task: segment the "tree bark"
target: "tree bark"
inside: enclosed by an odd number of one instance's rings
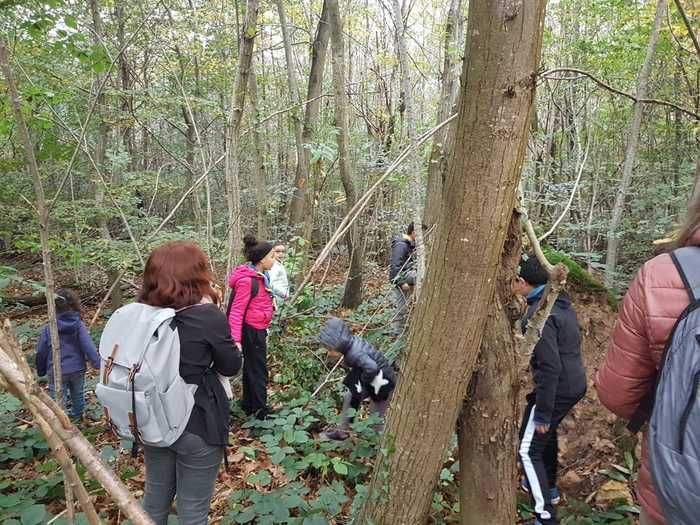
[[[504,242],[515,200],[515,195],[525,154],[542,39],[545,0],[514,2],[507,0],[470,0],[467,39],[454,149],[450,158],[444,193],[445,199],[432,248],[424,295],[418,303],[410,332],[405,365],[387,419],[387,425],[366,501],[359,515],[359,523],[373,522],[377,525],[425,523],[431,506],[433,490],[458,417],[480,346]],[[478,299],[465,301],[465,294]]]
[[[103,75],[97,74],[93,83],[93,88],[97,96],[96,107],[96,116],[98,123],[98,136],[94,156],[95,163],[99,169],[103,170],[109,134],[109,125],[105,114],[106,110],[106,98],[104,91],[99,89],[104,79]],[[104,45],[104,28],[99,9],[98,0],[90,0],[90,9],[93,22],[93,41],[95,45]],[[112,239],[104,213],[101,209],[97,212],[97,224],[100,237],[107,244],[111,243]],[[98,176],[94,181],[95,187],[95,203],[97,208],[103,208],[105,199],[105,189]],[[110,298],[111,306],[116,309],[122,305],[123,299],[121,288],[117,286],[113,288]],[[117,277],[119,271],[113,268],[106,268],[108,282],[113,282]]]
[[[242,29],[236,76],[233,89],[233,103],[227,127],[227,134],[224,171],[226,181],[228,212],[229,216],[228,253],[226,270],[229,271],[233,265],[234,253],[239,253],[242,246],[241,217],[241,201],[239,171],[239,156],[238,147],[240,132],[240,127],[247,91],[254,44],[257,30],[258,0],[247,0],[245,17]]]
[[[250,102],[252,119],[253,157],[253,175],[255,190],[257,209],[257,235],[261,238],[267,238],[267,185],[263,152],[260,133],[260,128],[259,124],[260,116],[257,104],[258,99],[257,90],[257,77],[254,64],[251,64],[251,73],[249,79]]]
[[[55,303],[55,285],[49,240],[50,220],[43,187],[34,152],[34,147],[24,118],[22,114],[20,97],[14,79],[10,65],[9,54],[4,39],[0,39],[0,68],[5,78],[17,127],[25,150],[26,162],[26,168],[33,181],[36,199],[36,210],[38,217],[41,249],[44,274],[50,338],[52,350],[53,377],[55,397],[62,406],[63,400],[60,341],[57,324],[57,315]],[[67,511],[69,522],[73,521],[72,491],[69,484],[65,484]]]
[[[630,186],[637,157],[639,138],[644,108],[642,103],[635,102],[633,108],[633,116],[626,134],[627,138],[627,143],[624,160],[622,178],[619,185],[607,233],[607,242],[605,280],[606,286],[610,287],[614,285],[618,256],[618,251],[620,243],[620,234],[619,230],[624,210],[626,196]],[[667,0],[658,0],[655,17],[643,64],[638,76],[636,94],[637,99],[643,99],[647,97],[648,82],[662,21],[666,15],[667,7]]]
[[[309,183],[310,165],[310,156],[307,147],[312,141],[314,131],[320,115],[321,100],[318,98],[321,93],[327,51],[330,33],[326,3],[324,2],[320,18],[311,50],[311,63],[308,81],[306,100],[313,101],[306,104],[302,129],[302,145],[301,156],[298,160],[295,174],[293,194],[289,205],[289,224],[292,231],[301,232],[306,239],[310,239],[311,227],[312,191]]]
[[[441,90],[437,116],[437,122],[441,122],[452,114],[458,93],[459,73],[457,66],[461,59],[455,55],[462,24],[462,0],[451,0],[445,27],[444,55]],[[447,169],[446,161],[448,137],[454,134],[449,132],[454,129],[453,125],[445,128],[435,135],[429,158],[428,168],[424,222],[432,227],[437,220],[442,200],[442,192],[443,182]]]
[[[349,213],[357,201],[357,195],[351,172],[348,148],[349,137],[348,126],[348,103],[345,88],[345,49],[343,29],[338,0],[325,0],[331,32],[332,50],[333,79],[335,99],[335,125],[338,131],[337,139],[338,155],[340,177],[346,196],[346,208]],[[356,308],[362,302],[362,270],[363,248],[361,237],[361,225],[359,219],[352,226],[347,235],[346,239],[350,261],[350,266],[341,305],[346,308]]]
[[[415,146],[415,111],[412,92],[411,71],[409,67],[409,58],[406,43],[406,30],[401,6],[398,0],[392,0],[392,7],[393,17],[396,33],[397,48],[401,74],[400,80],[402,105],[404,109],[402,126],[408,142],[411,147]],[[419,298],[425,273],[425,250],[423,232],[421,225],[423,220],[421,189],[423,185],[421,175],[422,169],[418,151],[413,149],[406,166],[407,171],[411,174],[412,180],[410,191],[411,195],[412,215],[415,228],[416,276],[414,294],[417,299]]]
[[[516,522],[515,499],[516,458],[517,414],[519,384],[518,371],[518,357],[512,323],[519,317],[517,310],[510,308],[513,297],[511,289],[512,278],[516,276],[521,252],[521,238],[519,217],[517,213],[513,213],[497,276],[495,294],[490,306],[480,350],[478,363],[470,382],[468,396],[464,404],[458,424],[460,477],[460,512],[462,525],[481,525],[485,523],[509,524]]]

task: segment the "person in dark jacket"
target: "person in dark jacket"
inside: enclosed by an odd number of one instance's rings
[[[577,317],[569,297],[561,292],[544,326],[541,337],[534,349],[530,361],[534,384],[534,390],[526,396],[527,403],[521,424],[519,453],[525,476],[522,487],[531,494],[537,518],[536,525],[546,525],[558,523],[554,506],[560,500],[557,487],[558,453],[558,442],[557,429],[562,420],[585,394],[587,387],[586,375],[580,352],[581,338]],[[513,286],[514,292],[527,297],[527,310],[522,322],[523,334],[530,320],[536,311],[548,280],[548,274],[533,255],[521,264],[520,274]]]
[[[392,331],[395,336],[400,336],[404,332],[408,314],[408,308],[415,284],[416,279],[415,264],[415,226],[412,221],[408,226],[405,234],[393,238],[391,242],[391,250],[389,270],[389,280],[392,285],[392,298],[395,304],[396,312],[392,322]],[[427,229],[424,224],[423,230]]]
[[[319,338],[322,345],[332,352],[336,352],[344,357],[344,364],[351,369],[343,382],[348,389],[345,395],[340,416],[340,425],[338,429],[325,432],[321,435],[322,439],[344,440],[349,437],[349,429],[353,419],[349,414],[350,408],[358,410],[362,401],[366,399],[370,399],[369,411],[383,417],[388,407],[390,397],[395,387],[396,375],[394,370],[383,354],[375,349],[366,341],[359,337],[353,336],[346,323],[337,318],[329,318],[320,333]],[[383,432],[383,424],[374,426],[376,431]]]
[[[100,358],[90,334],[80,318],[80,301],[78,296],[72,289],[58,289],[55,301],[59,336],[61,381],[63,396],[63,406],[67,407],[70,398],[70,416],[76,419],[82,419],[85,405],[84,390],[84,384],[87,360],[96,369],[100,369]],[[36,363],[37,373],[40,377],[48,374],[50,395],[55,398],[52,346],[48,323],[41,328],[37,346]]]

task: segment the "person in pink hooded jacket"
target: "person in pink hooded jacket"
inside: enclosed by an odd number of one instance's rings
[[[242,380],[243,386],[242,407],[246,415],[253,415],[264,420],[270,410],[267,404],[267,393],[268,373],[266,360],[267,346],[267,329],[273,316],[274,307],[267,275],[275,260],[270,242],[258,241],[253,235],[247,234],[244,238],[244,254],[248,262],[235,268],[229,278],[229,285],[232,289],[233,298],[228,316],[232,338],[244,357]]]
[[[667,340],[677,319],[689,303],[688,294],[669,253],[661,253],[644,264],[635,277],[624,298],[604,363],[597,376],[596,387],[601,403],[617,415],[628,420],[632,418],[642,400],[650,389],[654,388],[657,374]],[[666,523],[652,480],[647,447],[647,434],[645,430],[643,437],[641,465],[638,484],[638,493],[642,508],[639,525],[662,525]],[[672,243],[666,248],[671,249],[687,246],[700,246],[700,197],[690,207],[686,221]]]

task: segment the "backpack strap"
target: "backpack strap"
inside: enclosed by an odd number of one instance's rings
[[[691,305],[700,299],[700,247],[694,246],[688,246],[677,249],[670,253],[671,258],[680,276],[689,298]],[[627,426],[632,433],[638,433],[651,416],[655,400],[656,391],[666,359],[675,328],[669,335],[657,375],[652,388],[644,395]]]
[[[670,255],[686,289],[691,303],[700,300],[700,247],[696,246],[687,246],[673,251]]]
[[[257,276],[251,277],[251,291],[249,299],[243,312],[243,322],[245,322],[245,316],[253,299],[257,296],[259,289],[259,282]],[[229,299],[226,312],[226,318],[228,319],[230,315],[231,310],[235,296],[235,288],[233,288],[231,293]]]

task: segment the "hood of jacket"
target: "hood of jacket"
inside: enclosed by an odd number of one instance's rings
[[[404,234],[393,237],[391,241],[391,247],[393,248],[399,243],[404,243],[408,245],[410,250],[411,249],[415,248],[415,244],[414,243],[409,236],[408,236]]]
[[[319,337],[320,342],[325,346],[344,354],[350,349],[353,341],[353,335],[345,322],[337,318],[329,318],[321,331]]]
[[[264,277],[253,267],[247,264],[238,266],[234,269],[229,278],[229,286],[234,288],[240,279],[255,277],[264,282]]]
[[[57,322],[58,330],[59,334],[66,335],[72,335],[77,333],[79,327],[80,321],[80,316],[79,312],[73,311],[69,311],[61,313],[57,317]]]

